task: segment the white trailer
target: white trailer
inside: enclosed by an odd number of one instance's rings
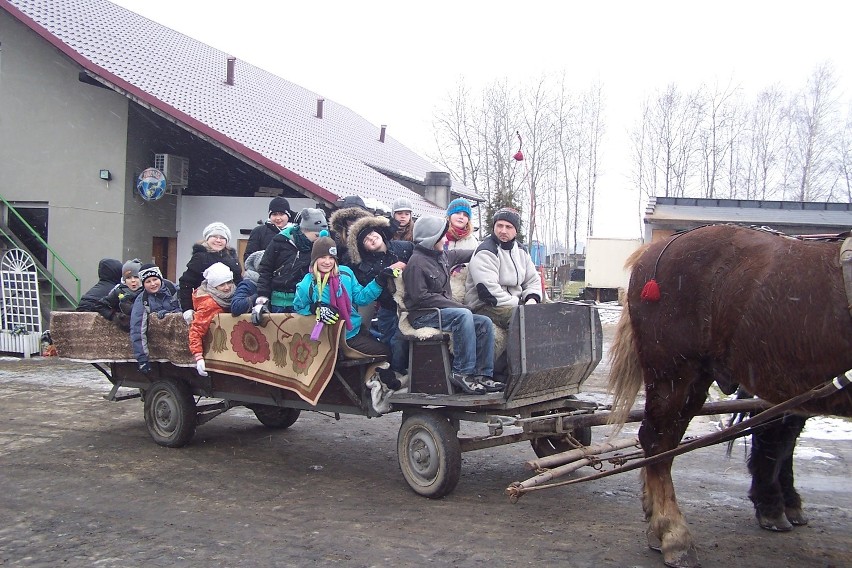
[[[618,290],[627,288],[629,281],[629,271],[624,268],[624,264],[629,256],[643,244],[641,239],[608,238],[600,237],[589,237],[586,244],[585,273],[585,298],[600,301],[610,301],[618,299]]]

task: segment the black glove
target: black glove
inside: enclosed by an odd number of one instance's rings
[[[340,317],[339,311],[331,305],[321,304],[316,306],[315,312],[318,321],[324,324],[333,325],[339,321]]]
[[[388,280],[396,278],[400,276],[402,271],[398,268],[386,267],[377,275],[375,279],[377,283],[383,288],[387,287]]]
[[[169,313],[168,310],[163,309],[156,312],[158,319],[164,319],[167,313]]]
[[[148,361],[144,361],[139,363],[138,368],[139,371],[144,374],[147,374],[151,372],[151,368],[149,363]]]
[[[264,316],[270,312],[266,304],[258,304],[254,306],[251,312],[251,321],[253,325],[258,326],[262,324]]]

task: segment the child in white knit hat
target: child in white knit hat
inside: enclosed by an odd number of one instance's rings
[[[207,376],[205,364],[203,357],[203,339],[209,328],[212,320],[216,315],[230,309],[230,305],[235,289],[233,273],[228,266],[220,262],[216,262],[203,271],[204,279],[192,295],[194,314],[189,331],[189,348],[196,362],[196,368],[199,375]]]
[[[206,269],[216,262],[222,263],[232,271],[234,283],[238,284],[242,279],[241,275],[242,271],[237,256],[236,250],[230,246],[232,235],[230,230],[224,223],[216,221],[206,226],[202,234],[203,240],[193,245],[191,258],[186,265],[186,269],[179,279],[179,298],[185,321],[190,325],[194,315],[192,293],[201,283],[204,278],[203,274]]]

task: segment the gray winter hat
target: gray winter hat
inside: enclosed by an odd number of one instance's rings
[[[259,266],[265,251],[260,250],[251,254],[246,258],[244,263],[245,267],[245,278],[257,284],[259,277]]]
[[[413,231],[413,237],[414,243],[427,248],[432,249],[435,245],[447,231],[447,218],[430,215],[427,215],[420,218],[414,226]]]
[[[137,258],[138,259],[129,260],[123,264],[122,271],[122,278],[132,278],[130,277],[139,278],[139,272],[142,266],[141,261]]]
[[[413,212],[413,207],[410,200],[406,198],[402,197],[397,199],[393,203],[392,208],[392,212],[395,213],[399,211],[406,211]]]
[[[301,220],[299,225],[302,232],[309,231],[317,232],[328,229],[328,223],[322,209],[304,208],[300,214]]]

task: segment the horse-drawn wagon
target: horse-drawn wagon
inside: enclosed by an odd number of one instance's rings
[[[179,314],[150,318],[149,337],[152,371],[145,375],[138,370],[126,334],[96,314],[57,312],[52,316],[51,331],[59,356],[94,364],[114,386],[108,397],[112,401],[141,398],[146,426],[152,439],[162,446],[179,447],[190,442],[198,426],[236,406],[248,407],[265,426],[282,429],[292,426],[304,410],[375,417],[394,412],[403,413],[397,444],[399,466],[408,485],[421,496],[438,498],[454,490],[460,476],[462,452],[528,440],[540,457],[590,442],[591,427],[567,428],[563,417],[592,412],[596,405],[576,399],[581,386],[602,358],[603,337],[600,319],[593,306],[583,303],[562,302],[519,307],[505,338],[508,370],[505,391],[481,395],[454,394],[448,379],[450,355],[444,334],[412,341],[408,387],[402,391],[389,393],[372,377],[383,360],[351,351],[342,339],[341,324],[326,326],[319,341],[310,341],[313,318],[288,314],[271,314],[260,327],[251,324],[248,316],[218,315],[205,340],[205,359],[209,376],[198,376],[187,348],[185,324]],[[459,437],[461,421],[480,423],[488,432],[476,437]],[[508,424],[521,427],[506,434]]]

